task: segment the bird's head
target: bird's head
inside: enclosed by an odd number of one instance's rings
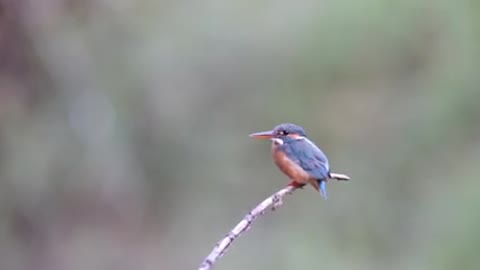
[[[260,139],[270,139],[275,143],[280,145],[290,140],[294,140],[302,137],[306,137],[306,134],[303,128],[297,125],[289,123],[284,123],[278,125],[271,130],[267,131],[258,132],[250,134],[250,137]]]

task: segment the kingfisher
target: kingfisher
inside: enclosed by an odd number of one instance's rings
[[[261,139],[270,139],[272,142],[271,151],[274,162],[281,171],[291,179],[289,185],[298,188],[302,188],[308,184],[312,185],[321,195],[325,199],[327,199],[326,182],[330,179],[342,180],[346,181],[350,179],[347,175],[335,173],[331,173],[329,163],[327,158],[323,151],[308,139],[304,129],[300,126],[290,123],[285,123],[275,126],[272,130],[259,132],[250,134],[250,137]]]

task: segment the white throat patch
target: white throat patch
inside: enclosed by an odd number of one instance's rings
[[[276,138],[271,138],[272,142],[276,145],[283,145],[284,143],[282,139]]]

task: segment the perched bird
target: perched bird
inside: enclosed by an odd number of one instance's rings
[[[273,130],[254,133],[249,136],[260,139],[270,139],[272,142],[272,153],[273,159],[278,168],[292,180],[289,185],[301,188],[307,184],[311,184],[325,199],[327,198],[326,183],[328,179],[349,180],[348,176],[343,174],[331,173],[328,160],[325,154],[311,141],[307,137],[303,128],[297,125],[289,123],[284,123],[276,126]]]

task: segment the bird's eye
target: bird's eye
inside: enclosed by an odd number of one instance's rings
[[[279,135],[282,135],[283,136],[288,134],[288,132],[284,130],[280,130],[276,133]]]

